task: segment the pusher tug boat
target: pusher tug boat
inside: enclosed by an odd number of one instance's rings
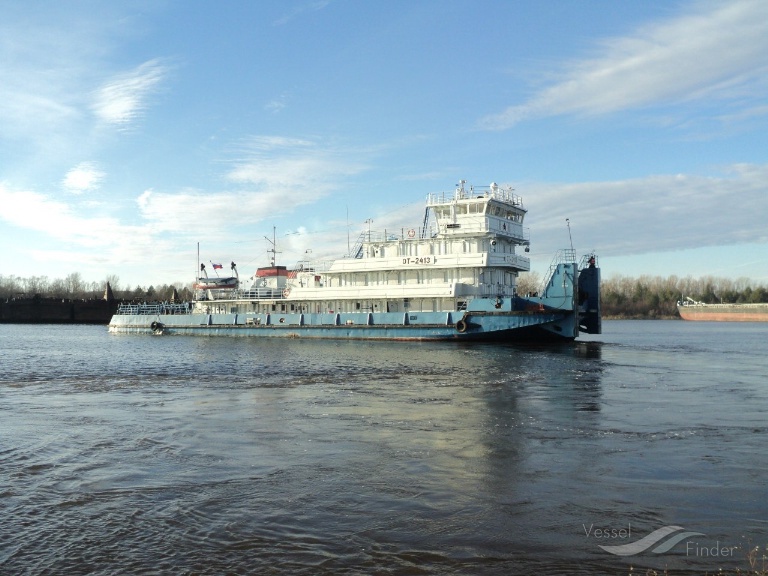
[[[601,334],[600,271],[594,253],[577,260],[573,248],[560,250],[555,256],[540,292],[518,295],[515,284],[519,273],[530,269],[530,259],[516,252],[519,247],[529,251],[529,234],[522,224],[527,211],[520,197],[509,186],[467,187],[463,180],[453,192],[427,195],[425,212],[419,225],[396,234],[364,231],[348,255],[332,261],[302,261],[291,269],[275,264],[274,254],[269,266],[257,269],[250,286],[244,287],[232,262],[233,277],[217,281],[199,277],[193,302],[121,305],[109,324],[110,333],[138,333],[303,338],[412,340],[572,340],[582,333]]]

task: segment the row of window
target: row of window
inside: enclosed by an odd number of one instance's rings
[[[511,286],[515,284],[515,274],[509,270],[499,269],[444,269],[442,270],[410,270],[383,272],[341,274],[327,279],[326,285],[330,287],[359,286],[378,286],[410,284],[453,284],[457,283],[476,284],[499,284]]]
[[[522,222],[523,218],[523,213],[500,206],[490,206],[484,202],[473,202],[471,203],[456,204],[449,206],[438,206],[433,209],[438,219],[451,219],[458,215],[475,214],[487,214],[518,222]]]
[[[497,240],[482,239],[478,240],[459,240],[422,243],[418,242],[397,243],[397,248],[385,246],[371,246],[369,256],[382,258],[388,256],[396,256],[415,257],[426,256],[492,252],[501,253],[515,253],[514,245],[504,240]]]

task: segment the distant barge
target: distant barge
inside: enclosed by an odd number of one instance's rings
[[[682,319],[690,321],[745,322],[768,322],[768,303],[744,304],[707,304],[688,298],[677,303],[677,309]]]
[[[110,287],[108,283],[103,298],[78,299],[46,297],[39,294],[32,296],[20,295],[0,301],[0,323],[49,324],[102,324],[107,325],[120,304],[114,297]]]

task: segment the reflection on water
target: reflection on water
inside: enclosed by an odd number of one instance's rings
[[[727,392],[707,334],[663,336],[664,323],[639,323],[654,336],[618,324],[626,332],[592,341],[548,347],[474,344],[260,341],[248,339],[114,336],[97,327],[0,327],[8,368],[0,373],[0,489],[6,520],[0,528],[2,573],[112,574],[117,573],[268,573],[312,574],[367,573],[486,574],[623,571],[628,565],[717,568],[674,550],[662,558],[650,553],[626,560],[606,553],[582,526],[631,527],[638,536],[673,523],[730,543],[746,533],[765,538],[764,526],[752,520],[766,515],[763,484],[754,472],[765,464],[763,411],[768,399],[758,373],[765,359],[741,358],[744,370],[731,370]]]

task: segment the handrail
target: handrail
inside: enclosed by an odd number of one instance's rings
[[[427,195],[427,205],[430,206],[441,204],[447,204],[459,200],[469,200],[475,198],[491,198],[495,200],[516,206],[523,207],[522,197],[513,193],[513,189],[509,187],[502,188],[498,186],[478,187],[471,186],[467,191],[463,186],[452,192],[431,193]]]
[[[179,314],[191,314],[191,303],[186,303],[155,302],[153,303],[120,303],[116,312],[117,315],[156,315]]]
[[[575,263],[575,249],[559,249],[555,254],[549,267],[547,275],[539,290],[539,294],[546,294],[546,289],[550,283],[559,264],[566,263]]]

